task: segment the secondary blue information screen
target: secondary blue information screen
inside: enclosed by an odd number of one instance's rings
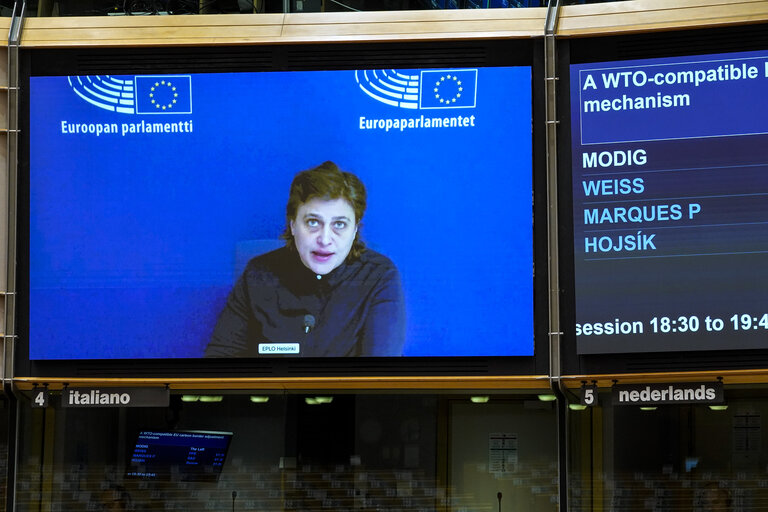
[[[360,178],[368,190],[368,206],[359,231],[368,248],[389,258],[399,272],[403,288],[405,339],[400,356],[529,356],[533,354],[533,308],[531,67],[470,68],[163,75],[30,77],[30,209],[29,342],[31,359],[202,358],[229,294],[249,259],[285,245],[279,238],[286,227],[286,202],[293,175],[329,160]],[[301,357],[304,347],[298,345],[293,353]]]
[[[172,474],[184,480],[191,479],[215,479],[220,474],[224,464],[232,437],[232,432],[184,431],[140,431],[130,456],[127,476],[149,479],[157,479],[170,478]]]
[[[755,52],[571,65],[572,144],[577,348],[581,354],[768,348],[768,149],[768,52]]]

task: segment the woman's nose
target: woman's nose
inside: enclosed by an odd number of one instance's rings
[[[322,245],[327,245],[331,243],[332,236],[331,230],[329,226],[324,226],[318,234],[318,242]]]

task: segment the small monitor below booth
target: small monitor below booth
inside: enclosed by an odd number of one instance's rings
[[[221,473],[233,433],[229,432],[197,431],[164,431],[148,430],[139,432],[131,453],[130,462],[126,476],[135,478],[156,479],[172,479],[199,481],[208,480],[216,480]]]

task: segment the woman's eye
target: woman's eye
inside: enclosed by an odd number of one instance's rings
[[[316,219],[309,219],[306,221],[306,225],[310,228],[315,228],[319,226],[319,221]]]
[[[344,221],[335,221],[333,227],[334,225],[334,229],[341,230],[339,229],[344,229],[347,225],[348,224]]]

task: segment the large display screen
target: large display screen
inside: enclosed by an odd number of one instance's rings
[[[583,354],[768,348],[768,118],[768,51],[571,65],[573,196],[577,351]]]
[[[472,68],[97,76],[31,76],[29,86],[29,345],[31,360],[239,357],[451,356],[529,356],[533,354],[532,130],[531,67]],[[324,164],[331,176],[342,171],[343,194],[325,184],[286,210],[294,175]],[[346,188],[359,189],[355,176],[368,192],[363,217]],[[368,247],[361,252],[351,243],[356,234]]]

